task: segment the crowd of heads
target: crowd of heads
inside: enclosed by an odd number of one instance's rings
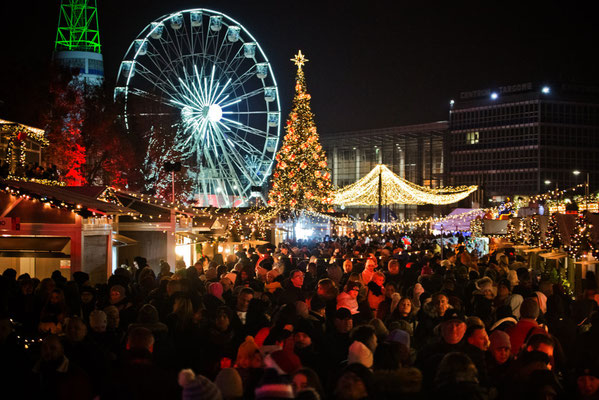
[[[599,322],[597,285],[593,273],[586,274],[583,288],[573,296],[554,273],[531,263],[508,247],[483,256],[468,251],[461,240],[440,242],[425,236],[412,237],[408,245],[401,235],[355,235],[318,242],[293,242],[236,249],[236,254],[203,256],[191,267],[179,261],[172,267],[164,260],[153,267],[142,256],[116,270],[106,283],[91,285],[88,274],[76,271],[69,281],[58,271],[41,281],[7,268],[1,278],[0,360],[3,376],[15,384],[23,383],[25,397],[121,399],[125,398],[244,399],[409,399],[444,398],[501,399],[599,399]]]

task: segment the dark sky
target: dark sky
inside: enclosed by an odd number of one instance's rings
[[[447,118],[448,101],[462,91],[530,81],[563,81],[595,84],[599,82],[595,58],[598,29],[590,2],[584,5],[580,2],[488,1],[467,2],[453,1],[426,2],[402,1],[284,1],[98,0],[102,46],[108,83],[114,81],[118,66],[128,46],[147,24],[165,14],[185,9],[200,7],[218,10],[239,21],[259,42],[270,60],[280,87],[283,114],[286,119],[291,103],[295,67],[289,60],[300,48],[310,61],[305,68],[308,88],[312,96],[312,107],[321,134],[346,130],[380,128],[410,123],[430,122]],[[16,84],[24,79],[34,83],[48,62],[53,46],[58,18],[59,0],[38,0],[33,2],[19,3],[4,1],[0,4],[2,52],[0,58],[0,79],[2,100],[9,102],[16,96],[23,96]]]

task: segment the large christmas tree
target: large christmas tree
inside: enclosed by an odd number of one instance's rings
[[[302,67],[307,60],[300,51],[292,60],[297,66],[295,93],[292,110],[286,124],[286,134],[281,148],[276,156],[277,163],[273,173],[271,190],[268,204],[285,210],[328,211],[332,202],[332,188],[325,153],[319,142],[319,138],[310,105],[311,96],[307,92],[304,74]]]

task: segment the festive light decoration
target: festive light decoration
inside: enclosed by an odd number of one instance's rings
[[[570,246],[568,246],[568,254],[575,259],[580,259],[583,254],[592,254],[594,250],[594,247],[591,235],[591,231],[592,225],[588,223],[586,214],[582,214],[577,216],[573,234],[570,239]]]
[[[532,247],[539,247],[541,242],[541,232],[540,225],[536,217],[537,216],[532,216],[530,220],[529,233],[527,241],[527,244]]]
[[[43,147],[47,146],[49,143],[45,136],[45,131],[42,129],[32,127],[18,123],[13,122],[0,119],[0,135],[6,138],[7,144],[5,156],[5,162],[14,168],[14,163],[19,164],[24,168],[26,161],[26,149],[27,139],[35,141]]]
[[[356,182],[340,189],[336,192],[333,203],[337,205],[349,206],[364,205],[373,206],[379,204],[379,180],[382,186],[380,200],[382,205],[398,204],[451,204],[460,201],[476,190],[477,186],[466,186],[451,188],[432,189],[417,185],[397,176],[383,164],[379,164],[365,176]]]
[[[482,237],[483,235],[483,220],[480,218],[476,218],[471,221],[470,228],[472,237]]]
[[[268,205],[284,210],[297,210],[320,211],[329,210],[332,199],[332,187],[324,150],[320,144],[310,105],[311,96],[307,92],[304,74],[302,67],[308,61],[300,51],[292,60],[297,67],[295,94],[292,110],[286,123],[286,134],[281,148],[275,157],[277,164],[274,171]]]
[[[48,179],[29,178],[27,177],[8,175],[7,180],[19,181],[36,183],[49,186],[66,186],[66,184],[67,183]]]
[[[513,243],[517,242],[517,234],[515,225],[513,221],[514,220],[510,220],[507,227],[507,232],[506,236],[507,240]]]
[[[516,236],[516,242],[520,244],[525,244],[528,236],[528,229],[526,225],[525,220],[524,218],[521,218],[519,222],[519,227]]]
[[[547,250],[552,249],[556,249],[560,247],[562,241],[558,223],[556,216],[556,214],[552,214],[549,220],[548,226],[545,235],[545,240],[542,244],[542,248]]]

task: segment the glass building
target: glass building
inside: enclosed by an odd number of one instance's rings
[[[599,89],[587,86],[538,84],[526,83],[460,93],[459,99],[451,102],[447,140],[447,161],[449,180],[448,184],[455,185],[478,184],[482,189],[473,194],[473,201],[480,204],[503,201],[507,197],[522,195],[534,195],[552,189],[573,187],[584,182],[588,173],[591,191],[599,186]]]
[[[432,123],[387,128],[334,133],[330,134],[322,134],[320,138],[321,143],[326,152],[334,186],[341,187],[354,183],[368,173],[379,163],[384,164],[395,173],[411,182],[428,187],[437,188],[445,185],[444,176],[444,137],[448,126],[446,120]],[[402,205],[395,205],[390,207],[397,217],[407,218],[415,215],[416,211],[422,212],[426,210],[422,207]],[[363,216],[372,214],[377,211],[377,207],[367,207],[357,208],[352,207],[344,211],[350,214]],[[426,209],[429,213],[433,211],[431,207]]]

